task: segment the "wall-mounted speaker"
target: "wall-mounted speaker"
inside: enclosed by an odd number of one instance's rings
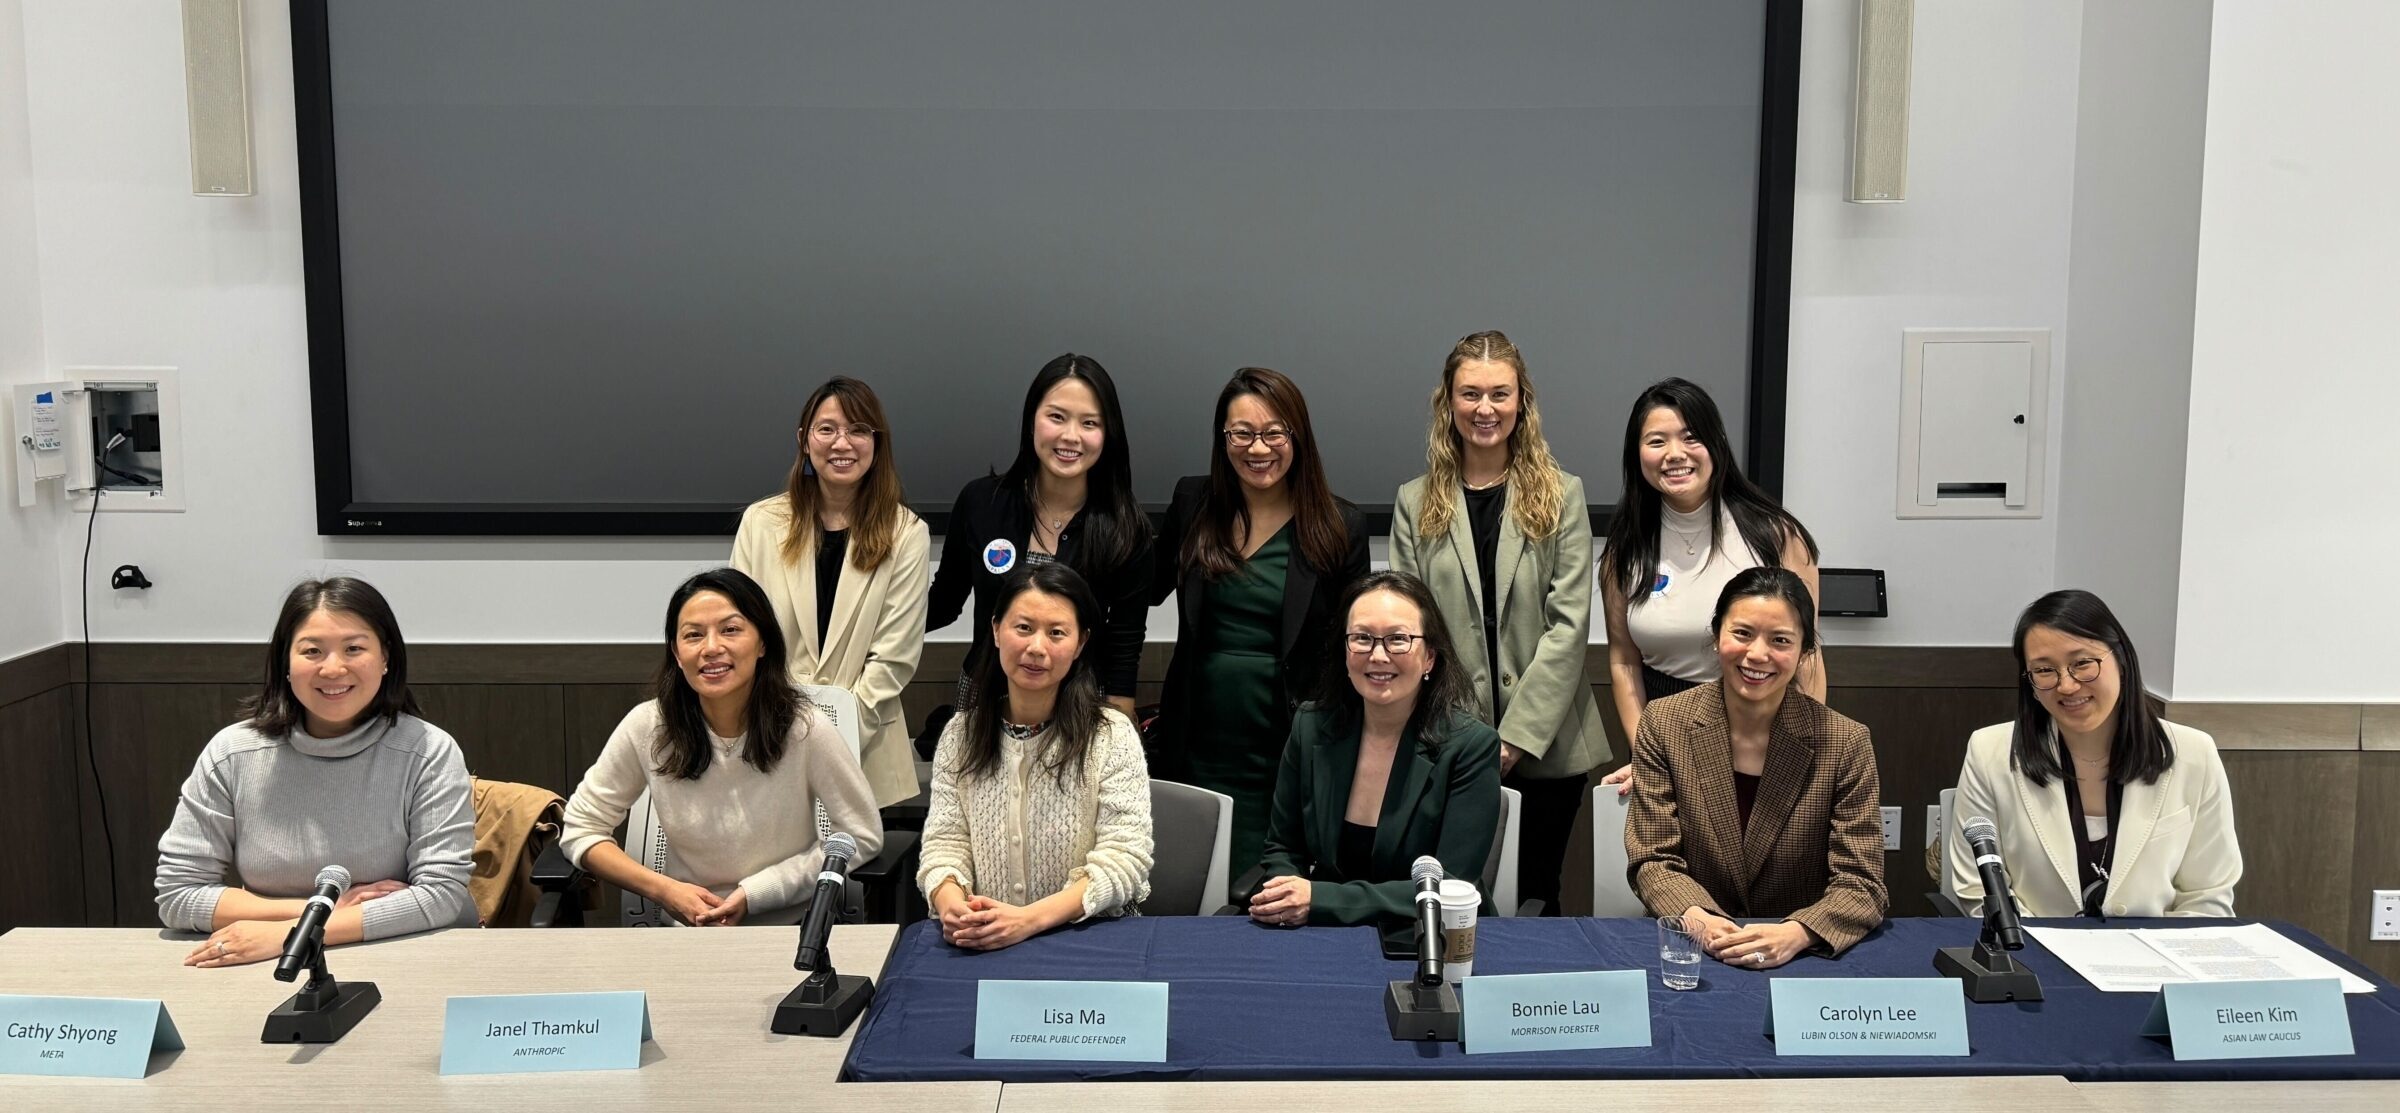
[[[202,196],[247,196],[253,193],[253,171],[241,0],[182,0],[191,168],[194,194]]]
[[[1892,203],[1906,200],[1907,158],[1914,0],[1859,0],[1852,162],[1848,201],[1859,203]]]

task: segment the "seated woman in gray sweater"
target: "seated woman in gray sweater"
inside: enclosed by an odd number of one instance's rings
[[[184,960],[186,966],[234,966],[277,957],[323,866],[342,865],[354,879],[326,925],[326,942],[340,944],[476,923],[476,912],[467,888],[472,862],[473,817],[468,773],[455,740],[421,719],[406,684],[406,647],[389,605],[375,588],[352,577],[303,582],[288,594],[275,627],[260,693],[244,706],[251,718],[223,729],[208,743],[183,786],[173,820],[160,840],[156,890],[160,919],[170,929],[210,933]]]

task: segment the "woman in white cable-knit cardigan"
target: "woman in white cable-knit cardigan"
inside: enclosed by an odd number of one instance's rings
[[[1085,580],[1063,563],[1027,563],[1003,583],[993,614],[993,647],[972,679],[966,704],[946,727],[935,755],[918,882],[947,942],[967,949],[999,949],[1065,923],[1135,912],[1148,891],[1153,847],[1148,771],[1138,735],[1125,715],[1106,704],[1093,669],[1082,657],[1101,610]]]

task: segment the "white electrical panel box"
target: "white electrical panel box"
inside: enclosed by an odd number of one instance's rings
[[[45,491],[76,508],[115,511],[182,511],[184,506],[178,384],[173,368],[151,367],[70,368],[61,380],[11,387],[9,436],[19,506],[36,506]]]
[[[1900,518],[2040,518],[2043,514],[2048,454],[2049,330],[1905,329],[1896,515]]]

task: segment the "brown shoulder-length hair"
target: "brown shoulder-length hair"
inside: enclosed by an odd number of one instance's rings
[[[792,521],[780,549],[785,560],[796,564],[806,559],[816,543],[820,489],[807,455],[808,430],[819,409],[827,399],[837,400],[850,423],[871,426],[875,457],[854,502],[847,561],[862,572],[872,572],[893,553],[897,543],[900,512],[905,503],[891,431],[877,395],[864,382],[845,376],[834,376],[810,394],[801,411],[798,428],[802,442],[787,482],[787,499]]]
[[[1564,476],[1544,438],[1534,389],[1519,349],[1501,331],[1489,330],[1468,335],[1457,342],[1444,363],[1441,380],[1432,397],[1428,444],[1428,477],[1418,509],[1418,531],[1426,539],[1447,534],[1458,501],[1453,493],[1461,483],[1463,453],[1451,398],[1458,370],[1468,361],[1502,362],[1514,371],[1519,404],[1518,418],[1507,443],[1510,512],[1522,534],[1530,541],[1543,541],[1558,529],[1563,512]]]
[[[788,650],[771,602],[753,578],[728,566],[701,571],[684,581],[671,595],[664,621],[664,652],[652,684],[661,722],[656,773],[683,780],[698,780],[708,769],[714,755],[704,711],[679,662],[676,648],[681,609],[700,592],[715,592],[730,600],[738,614],[752,625],[761,645],[748,700],[742,760],[763,773],[771,771],[784,755],[790,734],[806,713],[806,705],[788,676]]]
[[[1236,523],[1248,526],[1248,511],[1241,484],[1228,457],[1223,432],[1231,402],[1245,395],[1257,397],[1287,427],[1292,460],[1283,480],[1289,487],[1294,509],[1293,522],[1301,555],[1320,571],[1339,567],[1349,547],[1347,528],[1325,478],[1304,397],[1295,382],[1275,370],[1248,366],[1237,371],[1219,394],[1209,435],[1210,466],[1205,492],[1193,527],[1183,542],[1178,564],[1187,572],[1196,569],[1211,580],[1231,574],[1241,566],[1240,552],[1234,541]]]
[[[290,655],[298,627],[319,609],[351,615],[365,623],[377,638],[387,666],[376,699],[365,715],[395,723],[401,714],[420,715],[407,683],[407,649],[392,609],[380,592],[364,581],[345,575],[321,580],[306,580],[292,588],[284,600],[267,651],[260,690],[241,704],[250,728],[267,737],[281,737],[301,728],[306,714],[290,686]]]

